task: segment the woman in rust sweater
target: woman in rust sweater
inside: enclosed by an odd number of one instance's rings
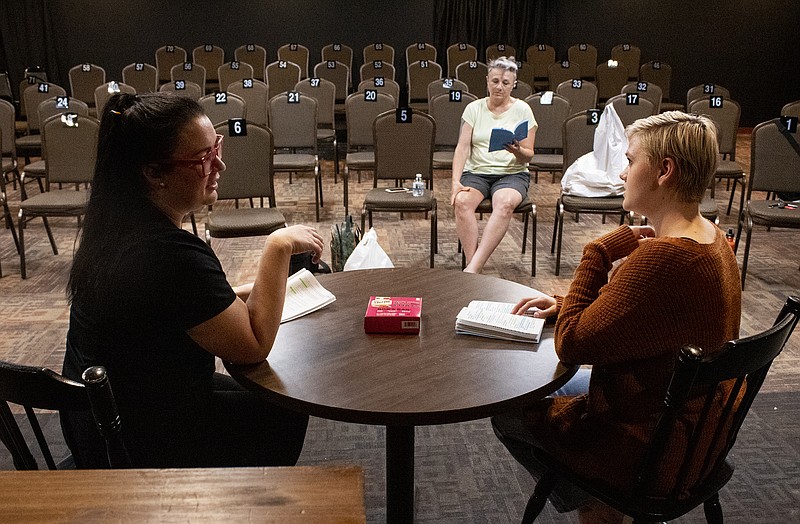
[[[680,347],[690,342],[712,352],[739,334],[741,290],[737,262],[720,229],[699,214],[699,204],[716,169],[717,139],[714,123],[704,117],[671,111],[635,122],[627,129],[629,165],[620,177],[625,181],[624,207],[648,217],[651,226],[621,227],[588,244],[566,297],[543,297],[520,301],[515,310],[520,313],[535,307],[537,317],[556,317],[555,348],[562,362],[592,366],[591,372],[583,370],[562,390],[526,410],[495,417],[492,421],[498,436],[515,457],[538,479],[542,467],[527,452],[531,444],[545,449],[573,467],[622,489],[629,488],[657,418]],[[550,497],[559,512],[579,508],[581,522],[614,521],[622,516],[572,486],[561,482]],[[684,443],[680,437],[672,441],[655,489],[666,492],[674,484]],[[705,474],[699,466],[687,479],[687,490]],[[696,407],[700,398],[689,403]]]

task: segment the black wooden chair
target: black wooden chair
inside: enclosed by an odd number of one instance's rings
[[[59,411],[92,411],[98,430],[105,440],[110,466],[114,468],[130,467],[130,459],[120,437],[121,422],[105,368],[97,366],[86,369],[82,375],[83,383],[70,380],[48,369],[14,364],[0,361],[0,438],[11,453],[16,469],[21,470],[38,470],[38,465],[8,404],[22,405],[49,470],[60,469],[70,466],[71,456],[56,465],[34,409]]]
[[[784,347],[800,317],[800,297],[792,296],[787,299],[774,325],[762,333],[725,343],[719,354],[712,358],[704,358],[702,348],[690,345],[682,347],[664,402],[664,410],[656,427],[634,483],[633,493],[622,493],[611,488],[606,483],[586,477],[579,471],[570,469],[545,451],[533,446],[531,452],[548,470],[539,481],[526,507],[522,523],[532,523],[541,511],[559,476],[566,479],[604,503],[633,518],[634,522],[658,522],[672,520],[703,504],[708,523],[723,523],[723,518],[718,493],[733,475],[734,465],[728,456],[744,419],[773,361]],[[655,481],[661,456],[678,421],[690,392],[706,399],[698,421],[689,434],[687,451],[679,471],[675,489],[666,496],[655,497],[650,494],[650,488]],[[682,498],[678,494],[693,464],[700,463],[708,474]],[[719,387],[721,382],[732,381],[733,386],[721,401],[724,405],[718,417],[711,413],[711,406],[725,390]],[[698,449],[699,434],[713,434],[714,441],[706,448]],[[708,450],[720,450],[715,463],[710,463],[716,453]]]

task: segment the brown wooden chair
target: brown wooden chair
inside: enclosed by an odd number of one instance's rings
[[[105,367],[96,366],[86,369],[82,376],[83,383],[73,381],[45,368],[21,365],[0,361],[0,439],[10,452],[17,470],[38,470],[39,466],[10,408],[9,403],[23,406],[27,418],[47,466],[50,470],[67,468],[72,464],[71,455],[56,464],[34,409],[58,411],[92,411],[98,430],[105,440],[109,463],[112,468],[130,468],[130,459],[120,437],[121,422]]]
[[[522,523],[532,523],[543,508],[557,478],[566,479],[602,502],[633,518],[635,522],[658,522],[676,519],[703,503],[708,523],[723,523],[723,517],[718,493],[733,475],[735,465],[727,457],[748,411],[774,359],[779,355],[795,327],[800,315],[800,297],[790,295],[772,327],[758,334],[726,343],[714,357],[704,357],[703,349],[689,344],[681,348],[669,387],[664,396],[664,408],[648,444],[630,493],[610,488],[607,483],[587,477],[583,472],[570,469],[542,449],[531,446],[532,455],[546,466],[547,471],[539,481],[526,507]],[[665,495],[653,496],[652,486],[657,479],[659,464],[673,433],[679,427],[688,433],[688,444],[673,490]],[[684,423],[686,401],[691,396],[705,401],[696,424],[689,426]],[[688,489],[688,495],[681,495],[685,479],[700,463],[704,479]],[[704,435],[713,435],[713,441],[707,446],[698,445]],[[723,409],[711,409],[715,405]]]

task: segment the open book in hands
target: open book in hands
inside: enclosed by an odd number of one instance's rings
[[[545,320],[526,315],[515,315],[510,312],[515,304],[499,302],[474,300],[470,302],[469,306],[461,309],[456,320],[456,333],[523,342],[538,343],[545,324]]]
[[[513,132],[503,128],[496,128],[492,129],[488,151],[491,152],[500,150],[504,150],[506,145],[510,144],[514,141],[518,142],[524,139],[528,136],[528,121],[526,120],[519,124]]]
[[[281,323],[295,319],[317,310],[335,301],[335,296],[321,285],[311,272],[304,268],[289,277],[287,283],[286,296],[282,313]]]

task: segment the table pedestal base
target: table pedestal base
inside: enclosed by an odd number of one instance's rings
[[[415,440],[414,426],[386,426],[386,495],[387,523],[412,523],[414,514],[414,472]]]

